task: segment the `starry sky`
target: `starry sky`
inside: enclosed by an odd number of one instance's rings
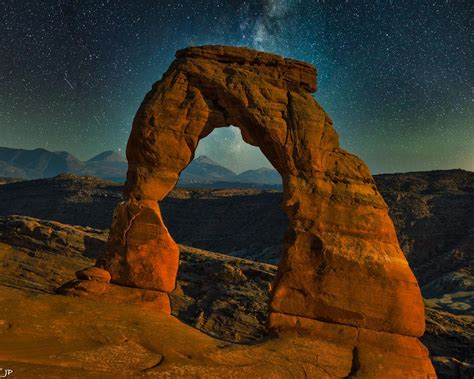
[[[212,0],[163,1],[159,0],[55,0],[2,0],[0,8],[0,146],[32,149],[40,147],[50,150],[66,150],[84,160],[104,150],[124,151],[134,114],[144,96],[172,62],[176,50],[192,45],[215,44],[246,46],[309,62],[318,68],[318,91],[314,96],[332,117],[343,147],[365,160],[374,173],[456,168],[474,170],[474,127],[473,6],[470,1],[454,0],[433,1],[291,0],[228,1]],[[205,154],[237,172],[269,165],[258,149],[244,144],[237,128],[223,128],[215,131],[200,143],[197,154]]]

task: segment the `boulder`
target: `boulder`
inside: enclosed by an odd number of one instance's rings
[[[132,304],[141,308],[145,308],[154,311],[170,314],[171,310],[169,295],[165,292],[120,286],[94,280],[74,280],[69,282],[57,289],[57,293],[68,296],[85,298],[91,300],[104,302],[112,304],[118,304],[127,305]]]
[[[110,273],[106,270],[102,269],[98,267],[89,267],[82,270],[76,272],[75,276],[76,274],[77,279],[84,280],[94,281],[106,283],[109,283],[111,278]]]

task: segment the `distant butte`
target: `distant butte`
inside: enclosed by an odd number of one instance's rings
[[[199,140],[205,137],[216,128],[232,125],[239,127],[245,142],[259,147],[283,178],[283,206],[290,222],[271,300],[268,328],[278,340],[303,336],[312,343],[315,359],[306,365],[316,371],[323,367],[340,367],[331,376],[411,378],[436,377],[426,349],[418,339],[425,330],[424,309],[419,287],[399,246],[393,223],[388,214],[388,208],[378,191],[367,167],[360,159],[340,148],[337,134],[329,117],[312,95],[316,88],[316,69],[309,64],[244,48],[217,46],[200,46],[177,51],[175,60],[161,80],[154,84],[136,114],[127,147],[128,170],[124,193],[127,200],[116,208],[108,241],[105,268],[111,275],[111,284],[101,282],[101,286],[124,286],[159,294],[163,312],[169,312],[169,304],[162,300],[175,288],[179,252],[162,219],[159,204],[176,185],[180,173],[192,160]],[[333,352],[327,349],[327,342],[335,348]]]

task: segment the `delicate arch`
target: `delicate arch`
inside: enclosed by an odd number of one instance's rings
[[[192,161],[198,141],[216,128],[234,125],[240,128],[244,141],[259,147],[283,178],[284,192],[284,209],[291,221],[272,296],[269,328],[280,331],[301,326],[304,320],[315,320],[410,336],[422,336],[424,329],[423,303],[418,285],[401,251],[387,207],[377,190],[367,167],[360,159],[341,149],[330,118],[311,95],[316,89],[316,70],[309,64],[243,48],[216,46],[203,46],[181,50],[167,72],[146,96],[135,117],[127,148],[129,166],[125,188],[126,201],[116,208],[107,248],[106,268],[110,271],[113,283],[170,293],[175,285],[179,251],[163,222],[158,204],[174,187],[181,171]]]

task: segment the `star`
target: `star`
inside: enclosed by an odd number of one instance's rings
[[[306,0],[178,1],[142,3],[130,0],[83,2],[56,1],[38,2],[26,0],[3,2],[0,6],[0,53],[1,145],[25,148],[47,147],[53,150],[67,150],[84,159],[118,146],[125,147],[135,112],[153,83],[160,79],[172,61],[177,50],[189,45],[216,44],[246,46],[309,62],[318,68],[318,91],[314,96],[331,116],[343,147],[363,158],[374,173],[452,168],[474,169],[474,120],[472,78],[471,11],[467,1],[436,2],[350,1],[331,2]],[[217,130],[199,144],[212,159],[235,163],[235,171],[270,166],[263,154],[243,143],[239,132]]]

